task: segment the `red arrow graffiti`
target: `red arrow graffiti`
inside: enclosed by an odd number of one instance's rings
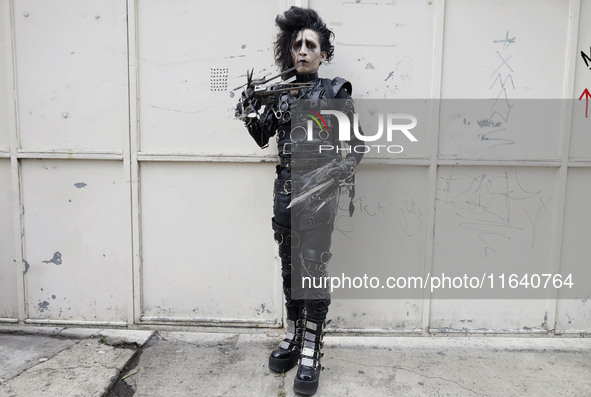
[[[591,96],[591,94],[587,88],[586,88],[582,94],[579,98],[579,102],[585,95],[586,103],[586,118],[588,118],[588,105],[589,99]]]

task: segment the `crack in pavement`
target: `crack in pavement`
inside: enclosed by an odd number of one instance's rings
[[[46,368],[39,368],[29,372],[31,373],[46,372],[54,372],[64,370],[73,370],[81,368],[86,369],[94,369],[100,366],[104,367],[106,369],[112,370],[116,370],[118,371],[119,369],[115,367],[109,367],[103,364],[97,363],[99,365],[79,365],[72,367],[62,367],[54,368],[56,367]],[[27,371],[23,372],[24,373]]]
[[[361,365],[365,367],[376,368],[385,368],[398,369],[413,373],[422,377],[429,379],[438,379],[456,384],[458,386],[479,396],[490,397],[490,396],[485,394],[479,393],[460,384],[456,381],[436,376],[431,377],[415,371],[395,365],[393,366],[382,366],[370,365],[352,361],[347,360],[338,358],[330,358],[333,360],[341,361],[357,365]]]
[[[236,346],[240,335],[233,335],[223,339],[217,342],[212,342],[204,344],[200,344],[192,342],[186,341],[181,340],[170,336],[165,337],[161,336],[161,341],[169,341],[169,339],[178,343],[187,344],[202,348],[210,348],[229,347],[233,350],[237,350]]]
[[[169,339],[176,342],[186,344],[192,345],[198,347],[202,347],[201,345],[196,343],[185,341],[180,340],[176,338],[172,337],[169,336],[165,338],[161,336],[161,340],[164,341],[169,341]],[[208,347],[210,346],[202,346],[204,347]],[[215,347],[216,346],[212,346],[210,347]]]

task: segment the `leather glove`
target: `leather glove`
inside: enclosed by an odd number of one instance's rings
[[[235,112],[235,116],[246,123],[250,122],[251,119],[256,117],[256,114],[261,107],[261,101],[259,97],[255,94],[253,87],[247,87],[246,91],[243,91],[240,99],[236,106]]]
[[[355,158],[351,156],[343,160],[337,160],[329,172],[329,175],[334,178],[338,182],[343,182],[348,183],[352,182],[352,178],[354,175],[357,164]]]
[[[261,107],[262,102],[259,97],[255,92],[254,87],[247,87],[245,91],[242,92],[242,102],[246,104],[252,104],[254,108],[258,111]]]
[[[239,101],[236,106],[235,109],[235,117],[239,118],[242,114],[244,110],[242,101]]]

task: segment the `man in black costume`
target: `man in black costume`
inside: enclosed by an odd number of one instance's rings
[[[351,200],[353,196],[354,172],[363,155],[351,149],[363,143],[352,133],[347,147],[342,147],[337,134],[332,127],[336,127],[336,120],[328,116],[326,122],[320,115],[321,109],[337,110],[345,114],[353,127],[353,103],[351,99],[352,85],[347,81],[338,77],[332,80],[318,78],[318,67],[333,58],[334,48],[331,42],[334,35],[314,10],[292,7],[275,21],[279,31],[274,47],[275,62],[284,73],[283,82],[271,87],[271,95],[265,92],[268,88],[251,84],[244,90],[236,112],[238,117],[243,120],[251,136],[262,149],[266,147],[270,137],[277,135],[279,163],[276,168],[277,178],[274,185],[274,214],[272,225],[282,264],[283,289],[285,294],[287,314],[287,335],[280,345],[269,357],[269,368],[278,372],[287,371],[298,364],[298,371],[294,381],[294,392],[312,396],[318,388],[323,331],[330,301],[330,295],[326,286],[318,288],[302,288],[301,278],[305,276],[321,281],[327,274],[327,265],[330,259],[331,235],[338,208],[339,191],[344,187],[349,187]],[[304,112],[312,112],[324,121],[313,128],[313,133],[309,135],[301,123]],[[301,198],[298,205],[296,197]]]

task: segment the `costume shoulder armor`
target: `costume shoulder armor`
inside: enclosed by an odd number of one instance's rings
[[[335,97],[341,88],[346,88],[345,89],[349,95],[352,95],[352,86],[350,82],[344,79],[339,77],[335,77],[332,81],[331,83],[333,87]]]

